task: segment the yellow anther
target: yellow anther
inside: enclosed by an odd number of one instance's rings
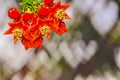
[[[40,29],[41,35],[45,35],[49,33],[50,33],[50,27],[46,26],[44,26],[40,27]]]
[[[17,28],[12,31],[12,32],[14,36],[21,38],[22,36],[23,30],[18,28]]]
[[[55,16],[59,19],[64,19],[65,11],[62,9],[60,9],[56,11],[56,15]]]

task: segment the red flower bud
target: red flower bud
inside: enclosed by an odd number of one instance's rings
[[[41,6],[41,7],[38,11],[38,15],[41,16],[42,15],[43,16],[47,16],[50,12],[51,10],[49,6],[45,5]]]
[[[14,19],[20,17],[21,14],[20,13],[18,9],[16,8],[10,8],[8,12],[8,16],[12,19]]]

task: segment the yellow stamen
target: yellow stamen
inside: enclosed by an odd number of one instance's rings
[[[56,15],[55,15],[58,19],[62,20],[60,19],[64,19],[65,11],[62,9],[60,9],[56,11]]]
[[[17,28],[12,31],[12,32],[14,36],[21,38],[22,36],[23,30],[18,28]]]
[[[41,35],[45,35],[49,33],[50,33],[50,27],[46,26],[42,26],[40,29]]]

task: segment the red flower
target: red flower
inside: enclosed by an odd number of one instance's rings
[[[66,19],[70,19],[70,18],[65,11],[66,9],[70,7],[70,4],[61,5],[61,4],[60,0],[58,0],[58,2],[52,6],[52,10],[54,10],[50,13],[52,13],[51,16],[51,18],[56,18],[60,20]]]
[[[37,26],[38,30],[39,30],[41,35],[44,36],[49,40],[50,40],[51,28],[51,24],[50,26],[51,20],[47,20],[39,19],[39,26]]]
[[[14,43],[16,43],[21,37],[22,39],[22,36],[25,29],[26,31],[26,27],[23,27],[23,25],[20,19],[18,22],[10,22],[9,24],[10,28],[3,34],[13,34],[14,38]]]

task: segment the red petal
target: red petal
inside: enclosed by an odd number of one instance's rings
[[[8,24],[10,27],[14,27],[16,25],[15,22],[9,22]]]
[[[66,5],[62,5],[59,7],[65,10],[70,7],[70,4],[64,4]]]
[[[48,5],[45,5],[41,6],[41,8],[37,11],[39,12],[37,12],[39,16],[46,16],[44,17],[49,16],[47,15],[51,12],[52,8],[51,9]]]
[[[59,28],[59,23],[61,22],[57,19],[54,19],[52,23],[50,23],[51,29],[56,32]]]
[[[6,35],[7,34],[11,34],[13,29],[11,28],[7,30],[4,34]]]
[[[34,40],[33,47],[37,48],[41,48],[43,40],[41,37],[39,38],[35,41]]]
[[[63,19],[72,19],[68,16],[69,15],[65,13],[65,16],[64,14],[65,18]]]
[[[52,3],[54,1],[52,0],[44,0],[44,4],[47,4],[48,5]]]
[[[14,36],[14,44],[16,44],[16,42],[20,39],[16,36]]]
[[[34,14],[26,13],[24,15],[23,13],[22,19],[24,23],[24,24],[29,25],[34,25],[37,21],[36,16]]]
[[[68,31],[66,27],[66,24],[63,22],[60,23],[60,27],[59,30],[55,33],[59,34],[62,34]]]
[[[28,48],[31,48],[31,44],[28,40],[24,39],[22,39],[22,43],[27,51]]]
[[[61,0],[57,0],[59,1],[52,7],[56,8],[60,7],[61,3]]]
[[[44,36],[49,40],[51,39],[50,33],[49,33]]]
[[[32,35],[31,33],[32,39],[32,41],[34,41],[40,37],[40,33],[36,30]]]
[[[25,21],[29,21],[28,20],[33,18],[34,16],[34,14],[26,13],[25,14],[24,13],[22,17]]]
[[[25,39],[29,40],[33,39],[32,38],[29,31],[27,31],[29,30],[25,31],[23,35]]]
[[[30,48],[26,46],[25,45],[25,50],[28,50]]]

